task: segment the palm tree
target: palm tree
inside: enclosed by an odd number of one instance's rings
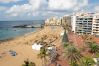
[[[36,66],[34,62],[30,62],[28,59],[23,62],[25,63],[21,65],[23,66]]]
[[[74,61],[69,64],[72,66],[79,66],[77,62],[75,61]]]
[[[30,66],[36,66],[34,62],[30,62],[29,65]]]
[[[42,66],[46,66],[47,57],[46,59],[47,55],[48,56],[46,47],[44,45],[42,48],[41,46],[40,53],[39,52],[38,57],[42,59]]]
[[[64,44],[64,48],[66,48],[69,44],[69,42],[65,42]]]
[[[78,63],[76,62],[80,60],[82,56],[78,50],[79,49],[77,49],[71,44],[67,46],[65,52],[65,56],[66,54],[67,60],[68,58],[72,66],[76,66],[74,65]]]
[[[67,33],[71,31],[71,24],[66,20],[64,21],[62,21],[62,26],[64,30],[64,34],[62,40],[63,44],[69,42],[68,38]]]
[[[88,43],[89,51],[94,54],[99,53],[99,45],[94,42],[90,42]]]
[[[95,65],[95,61],[91,58],[85,57],[83,57],[81,61],[80,66],[94,66]]]
[[[91,35],[87,34],[85,34],[81,35],[82,38],[84,43],[84,47],[86,47],[86,44],[89,42],[93,41],[93,39]]]
[[[85,34],[81,35],[81,36],[84,41],[85,42],[86,42],[88,37],[90,37],[86,34]]]

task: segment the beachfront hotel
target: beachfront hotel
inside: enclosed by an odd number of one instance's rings
[[[95,35],[99,35],[99,13],[76,13],[75,15],[74,13],[72,17],[71,15],[71,20],[72,30],[74,33],[83,34],[88,34]]]

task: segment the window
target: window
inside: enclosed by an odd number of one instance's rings
[[[98,23],[99,23],[99,22],[95,22]]]
[[[91,22],[93,21],[89,21],[87,22]]]
[[[99,28],[99,27],[95,27],[98,28]]]
[[[78,23],[81,24],[83,23]]]
[[[88,21],[84,21],[82,22],[86,22]]]
[[[91,30],[91,28],[88,28],[88,30]]]
[[[96,24],[96,26],[99,26],[99,24]]]
[[[88,25],[92,25],[92,23],[88,23]]]
[[[88,18],[88,20],[92,20],[94,18]]]
[[[77,18],[77,20],[83,20],[83,18]]]
[[[99,20],[99,19],[95,19],[98,20]]]
[[[99,31],[99,30],[95,30],[98,31]]]

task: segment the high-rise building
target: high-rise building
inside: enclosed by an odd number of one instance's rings
[[[61,19],[61,24],[65,30],[70,31],[71,31],[71,16],[67,15],[65,17],[64,15]]]
[[[71,19],[72,31],[75,33],[82,34],[86,34],[99,35],[99,14],[89,13],[82,13],[80,14],[76,14],[72,16],[71,15]]]
[[[66,25],[66,24],[70,25],[71,23],[71,16],[63,16],[61,19],[61,21],[62,25]]]
[[[99,35],[99,13],[96,13],[93,18],[93,22],[92,25],[93,23],[92,28],[92,34],[95,35]]]

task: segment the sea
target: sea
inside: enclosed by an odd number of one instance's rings
[[[35,32],[37,28],[13,28],[13,26],[15,26],[27,24],[27,25],[31,24],[35,25],[38,24],[42,25],[40,24],[44,24],[44,20],[29,20],[31,21],[27,20],[29,21],[0,21],[0,40],[5,40],[15,38],[15,37],[24,35],[31,32]]]

